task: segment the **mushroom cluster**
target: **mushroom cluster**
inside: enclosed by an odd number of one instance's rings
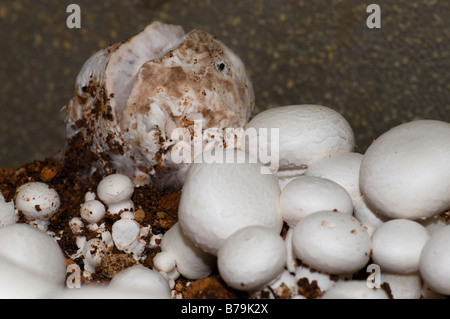
[[[58,245],[59,235],[49,230],[52,220],[59,220],[61,200],[57,192],[44,182],[30,182],[18,187],[12,203],[0,197],[0,296],[10,297],[83,298],[183,298],[174,289],[181,277],[186,285],[216,273],[228,288],[246,294],[251,298],[275,297],[292,298],[436,298],[450,295],[450,226],[447,219],[450,206],[450,123],[434,120],[418,120],[396,126],[376,139],[363,155],[355,152],[354,132],[344,117],[330,107],[308,104],[279,106],[252,116],[254,101],[252,85],[241,60],[219,40],[203,31],[195,30],[185,34],[181,27],[155,22],[133,37],[96,53],[85,64],[77,77],[75,97],[67,105],[67,132],[69,144],[80,139],[97,156],[82,174],[102,174],[96,190],[88,192],[79,207],[79,214],[66,222],[76,240],[70,260],[82,265],[84,281],[92,279],[106,258],[116,253],[130,257],[133,263],[110,276],[108,285],[87,285],[80,289],[68,289],[63,285],[67,275],[65,254]],[[177,222],[166,232],[154,236],[151,226],[138,222],[133,195],[135,190],[148,182],[167,189],[181,189]],[[374,264],[380,272],[372,283],[368,271]],[[89,237],[81,235],[83,229],[89,229]],[[150,268],[142,262],[152,258]]]

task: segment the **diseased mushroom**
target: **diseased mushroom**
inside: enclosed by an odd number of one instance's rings
[[[215,37],[203,31],[194,30],[186,34],[180,26],[154,22],[139,33],[127,40],[113,45],[98,52],[87,60],[76,79],[75,95],[67,106],[67,135],[69,144],[80,136],[99,157],[89,168],[87,173],[91,174],[92,170],[101,169],[107,172],[120,172],[132,178],[137,185],[152,182],[161,187],[179,188],[183,182],[185,172],[190,163],[173,161],[171,155],[172,149],[184,141],[190,145],[194,143],[193,128],[194,122],[198,121],[204,129],[211,128],[221,129],[245,126],[254,108],[254,96],[252,84],[240,58]],[[209,140],[199,139],[201,144],[207,144]],[[184,129],[181,137],[178,128]]]

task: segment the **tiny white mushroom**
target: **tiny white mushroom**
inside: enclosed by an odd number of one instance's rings
[[[97,187],[97,194],[101,201],[108,206],[108,211],[112,214],[116,214],[123,210],[129,210],[134,209],[134,205],[131,200],[131,198],[134,192],[134,188],[132,180],[128,176],[121,174],[112,174],[103,178],[100,182]]]
[[[96,272],[96,268],[100,265],[103,258],[107,252],[107,248],[101,239],[97,238],[92,238],[94,239],[88,240],[84,246],[83,253],[84,270],[88,272],[87,276],[88,275]]]
[[[30,220],[30,224],[34,224],[42,230],[46,231],[48,228],[49,219],[57,212],[60,206],[60,199],[58,194],[55,189],[44,183],[40,182],[30,182],[20,186],[16,191],[15,200],[16,209],[20,211]]]
[[[419,120],[399,125],[389,130],[376,139],[369,147],[363,157],[360,170],[360,187],[369,207],[373,208],[377,212],[389,218],[417,219],[430,217],[441,213],[450,208],[450,150],[450,123],[433,120]]]
[[[366,281],[352,280],[347,281],[341,281],[327,290],[321,297],[321,299],[389,299],[389,295],[387,293],[384,289],[376,288],[369,288]]]
[[[262,226],[249,226],[241,229],[230,235],[223,245],[219,250],[217,263],[219,272],[224,281],[231,287],[235,289],[250,292],[259,290],[264,286],[279,278],[283,272],[287,256],[286,247],[280,235],[273,230]]]
[[[423,248],[420,258],[420,273],[424,281],[431,290],[444,295],[450,295],[450,267],[448,266],[450,263],[450,252],[449,248],[450,236],[450,225],[444,227],[432,234]]]
[[[80,212],[81,217],[89,223],[93,224],[99,222],[105,215],[106,210],[104,205],[100,201],[93,199],[95,200],[89,200],[85,202],[81,205]]]
[[[196,245],[210,254],[216,255],[218,250],[229,235],[241,228],[252,225],[259,225],[268,227],[277,232],[281,231],[283,223],[279,205],[280,190],[276,178],[271,174],[262,174],[261,170],[265,166],[253,161],[244,151],[228,149],[216,149],[214,153],[215,161],[211,152],[203,154],[199,161],[194,161],[189,168],[181,195],[178,214],[180,225],[184,234]],[[229,163],[226,159],[232,159]]]
[[[84,225],[83,221],[78,217],[73,217],[69,222],[69,226],[73,234],[75,234],[80,233]]]
[[[259,154],[269,154],[270,150],[279,151],[279,168],[276,172],[277,177],[284,178],[303,174],[311,163],[323,157],[342,152],[352,151],[355,143],[353,131],[348,122],[336,111],[328,107],[317,105],[289,105],[266,110],[256,115],[245,125],[246,131],[250,128],[256,129],[258,133],[255,138],[251,136],[248,145],[259,145]],[[266,130],[275,129],[280,131],[274,138],[267,138],[267,142],[262,140],[260,136]],[[253,139],[261,139],[258,144]],[[243,148],[247,149],[248,146],[244,144]]]
[[[135,291],[141,291],[146,294],[148,298],[163,299],[169,299],[171,296],[171,290],[168,281],[156,270],[150,269],[140,265],[135,265],[119,272],[112,279],[108,287],[112,288],[131,289]]]
[[[386,222],[376,229],[372,236],[372,258],[374,262],[380,266],[382,270],[396,274],[407,274],[419,271],[419,261],[422,250],[429,238],[429,234],[425,227],[414,221],[403,219],[394,219]]]
[[[61,249],[55,239],[48,235],[44,232],[32,226],[24,224],[14,224],[6,226],[0,228],[0,257],[15,264],[25,269],[54,283],[61,285],[63,284],[66,276],[66,271],[65,260]]]
[[[194,245],[190,239],[182,233],[179,223],[177,223],[165,233],[161,241],[161,247],[162,253],[169,252],[174,259],[177,268],[181,275],[189,279],[200,279],[205,278],[212,273],[216,266],[216,257],[206,252]],[[158,257],[159,253],[155,256]]]
[[[315,269],[331,274],[351,274],[361,269],[369,261],[371,248],[371,240],[369,235],[360,222],[350,215],[344,213],[328,211],[324,211],[311,214],[300,220],[295,227],[292,238],[294,253],[301,261]]]
[[[127,212],[121,214],[121,219],[115,222],[112,226],[112,233],[111,233],[114,244],[118,249],[125,252],[130,253],[138,260],[140,259],[141,255],[145,248],[145,243],[139,240],[141,233],[141,226],[134,220],[131,217]]]
[[[300,176],[289,182],[281,192],[280,199],[281,212],[284,220],[290,227],[294,227],[299,220],[314,212],[328,210],[334,210],[351,215],[353,214],[353,205],[351,197],[345,189],[337,183],[325,178],[310,176]]]
[[[170,253],[166,251],[161,251],[154,256],[153,263],[154,268],[160,271],[160,272],[168,281],[171,289],[173,289],[175,285],[175,280],[179,278],[180,274],[176,267],[175,257]]]

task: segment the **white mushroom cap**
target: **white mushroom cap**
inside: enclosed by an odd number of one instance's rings
[[[419,272],[416,272],[408,274],[394,274],[383,271],[381,273],[381,282],[389,284],[390,291],[394,299],[417,299],[421,298],[422,292],[422,280],[420,276]]]
[[[389,297],[385,290],[380,288],[369,288],[366,281],[352,280],[347,281],[341,281],[326,291],[321,297],[321,299],[389,299]]]
[[[435,292],[445,295],[450,295],[450,252],[449,248],[450,236],[450,226],[446,226],[441,229],[433,233],[423,248],[420,259],[420,274],[427,285]]]
[[[382,270],[393,273],[402,274],[407,274],[419,271],[419,261],[422,250],[429,238],[429,234],[425,227],[414,221],[403,219],[394,219],[386,222],[376,229],[372,236],[372,258],[374,262],[380,266]]]
[[[281,192],[280,199],[281,212],[284,220],[290,227],[294,227],[299,220],[314,212],[328,210],[334,210],[351,215],[353,214],[353,205],[351,197],[343,187],[329,179],[312,176],[299,176],[288,183]]]
[[[112,238],[117,249],[127,252],[132,252],[129,250],[133,248],[133,244],[137,241],[140,236],[141,227],[136,221],[125,217],[129,215],[125,215],[124,217],[117,221],[112,225]]]
[[[279,203],[280,190],[275,177],[271,174],[261,174],[263,165],[250,162],[249,156],[242,151],[229,149],[215,149],[216,158],[232,158],[236,160],[232,163],[206,162],[207,157],[212,153],[205,154],[201,163],[192,163],[187,174],[180,200],[178,217],[183,232],[193,243],[209,253],[215,255],[227,237],[239,229],[251,225],[259,225],[267,227],[279,233],[283,224]]]
[[[16,191],[15,198],[15,203],[16,209],[20,211],[29,219],[34,222],[43,230],[47,230],[48,220],[50,218],[57,212],[60,206],[60,199],[57,192],[47,184],[40,182],[30,182],[20,186]]]
[[[391,129],[383,134],[371,144],[364,155],[361,165],[360,176],[360,184],[361,190],[369,206],[379,213],[391,218],[400,218],[413,219],[426,218],[441,213],[450,207],[450,160],[450,124],[445,122],[432,120],[419,120],[399,125]]]
[[[348,214],[338,212],[326,211],[311,214],[300,220],[295,227],[292,238],[294,253],[301,261],[315,269],[331,274],[351,274],[361,269],[369,261],[371,248],[371,243],[370,236],[361,224],[355,218]]]
[[[104,205],[100,201],[93,199],[95,200],[90,200],[85,202],[81,205],[80,212],[81,217],[89,223],[93,224],[99,222],[105,215],[106,210]]]
[[[83,251],[84,260],[83,258],[84,266],[85,270],[91,273],[95,273],[98,266],[100,266],[102,260],[105,255],[106,257],[107,250],[106,246],[100,238],[93,238],[86,242]]]
[[[268,143],[260,143],[259,147],[263,154],[268,154],[267,150],[274,149],[279,149],[279,169],[276,176],[290,176],[303,174],[306,168],[314,161],[326,156],[342,152],[352,151],[355,143],[353,131],[349,124],[339,113],[328,107],[317,105],[291,105],[268,109],[258,114],[245,126],[246,130],[249,128],[270,130],[271,128],[279,129],[279,140],[272,141],[269,137]],[[271,144],[276,143],[277,148]]]
[[[164,235],[161,241],[161,248],[162,252],[169,252],[176,262],[176,266],[180,274],[189,279],[198,279],[205,278],[210,275],[216,266],[216,257],[206,252],[194,245],[190,239],[182,233],[179,223],[177,222],[174,226],[169,229]]]
[[[97,187],[97,194],[101,201],[108,205],[109,205],[129,200],[132,196],[134,191],[134,187],[132,181],[128,176],[121,174],[112,174],[103,178],[100,182]]]
[[[56,284],[62,284],[66,276],[66,268],[63,254],[57,242],[51,237],[42,231],[32,226],[24,224],[14,224],[0,228],[0,257],[6,260],[16,264],[21,267]]]
[[[119,272],[112,279],[109,285],[110,288],[117,289],[117,288],[124,289],[129,289],[135,291],[141,291],[146,294],[148,298],[163,299],[171,298],[171,290],[168,282],[157,270],[153,270],[140,265],[135,265]]]
[[[238,290],[249,291],[259,290],[265,285],[278,278],[282,274],[286,262],[287,254],[285,245],[280,235],[273,230],[262,226],[248,226],[237,231],[228,237],[228,238],[219,250],[217,263],[219,272],[223,280],[231,287]]]

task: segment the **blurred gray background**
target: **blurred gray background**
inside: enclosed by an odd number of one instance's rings
[[[0,0],[0,166],[16,167],[33,160],[39,160],[57,153],[65,144],[64,112],[60,110],[73,96],[75,78],[87,58],[98,50],[133,35],[155,20],[182,25],[186,32],[194,28],[202,29],[218,37],[242,58],[253,81],[256,96],[257,112],[275,106],[310,103],[328,106],[340,112],[352,125],[357,141],[357,151],[364,152],[372,140],[393,126],[412,119],[427,118],[450,121],[450,1],[424,0],[417,1],[395,0],[384,1],[304,0],[97,0]],[[73,2],[81,7],[81,29],[68,29],[66,7]],[[366,8],[373,2],[381,7],[381,29],[368,29]]]

